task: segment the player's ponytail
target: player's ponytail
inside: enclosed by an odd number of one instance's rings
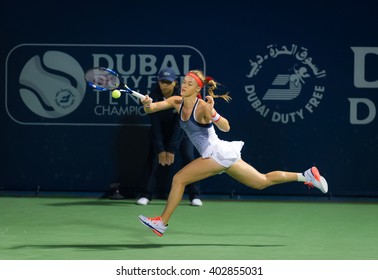
[[[207,87],[207,93],[214,98],[221,98],[228,102],[232,99],[229,95],[229,92],[219,95],[214,93],[214,90],[216,90],[219,83],[216,82],[213,78],[208,76],[206,78],[205,76],[201,70],[191,70],[193,71],[189,71],[194,74],[202,81],[203,85],[206,85]]]
[[[226,101],[228,102],[232,99],[229,95],[229,92],[223,93],[225,94],[218,95],[214,93],[214,90],[217,89],[218,83],[211,77],[207,76],[204,83],[207,85],[207,91],[211,97],[212,96],[214,98],[222,98]]]

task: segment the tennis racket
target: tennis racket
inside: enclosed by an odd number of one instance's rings
[[[144,95],[130,89],[124,82],[121,76],[113,70],[107,68],[101,67],[95,67],[86,71],[85,75],[85,79],[90,86],[97,90],[104,91],[110,91],[117,90],[128,93],[140,99],[144,99],[145,97]]]

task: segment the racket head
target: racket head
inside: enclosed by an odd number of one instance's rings
[[[110,69],[103,67],[93,67],[86,71],[85,75],[85,79],[90,86],[97,90],[105,91],[123,88],[123,83],[122,79],[116,72],[111,69]]]

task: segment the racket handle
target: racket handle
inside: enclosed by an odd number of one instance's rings
[[[145,97],[145,95],[139,93],[134,91],[133,90],[131,94],[136,97],[140,99],[144,99]]]

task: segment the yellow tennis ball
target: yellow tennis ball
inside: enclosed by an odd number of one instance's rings
[[[118,99],[121,95],[121,92],[118,90],[113,90],[112,92],[112,96],[114,99]]]

